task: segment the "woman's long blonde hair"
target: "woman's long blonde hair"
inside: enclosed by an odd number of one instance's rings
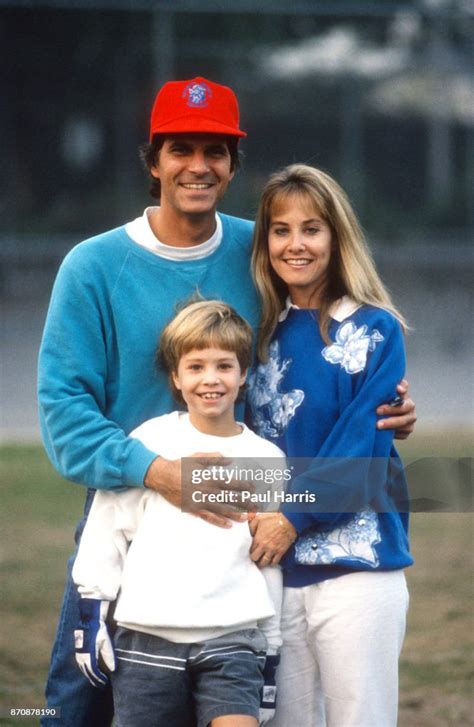
[[[260,360],[266,361],[268,346],[277,325],[279,316],[284,307],[288,292],[287,286],[274,272],[269,259],[268,238],[272,215],[275,206],[290,197],[299,197],[305,202],[309,201],[330,228],[332,237],[331,257],[324,289],[320,292],[320,330],[324,341],[329,344],[330,309],[335,302],[345,294],[359,304],[368,304],[386,309],[398,319],[405,332],[407,328],[405,320],[392,303],[390,296],[376,270],[372,257],[357,219],[349,201],[341,187],[325,172],[303,164],[293,164],[271,175],[263,190],[257,214],[251,263],[254,280],[262,300],[263,307],[257,343],[257,352]]]

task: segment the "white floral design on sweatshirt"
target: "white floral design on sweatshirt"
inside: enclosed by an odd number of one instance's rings
[[[269,347],[268,361],[250,372],[248,379],[248,400],[252,414],[252,424],[255,431],[261,436],[268,438],[275,438],[284,434],[297,409],[303,403],[305,393],[297,388],[287,392],[280,391],[281,382],[286,372],[292,363],[291,359],[281,359],[278,340],[274,340]]]
[[[348,373],[352,375],[362,371],[365,367],[367,359],[367,353],[374,350],[378,342],[384,340],[383,336],[376,328],[367,336],[368,327],[365,324],[358,328],[353,321],[346,321],[340,325],[336,333],[336,341],[332,345],[325,347],[322,351],[323,358],[333,364],[339,364]]]
[[[339,526],[328,532],[314,532],[298,539],[295,546],[295,559],[299,564],[308,565],[332,564],[337,562],[341,559],[365,564],[371,567],[378,567],[379,560],[375,546],[381,542],[381,538],[377,515],[370,507],[354,515],[346,524]]]

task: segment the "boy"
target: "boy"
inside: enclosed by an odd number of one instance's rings
[[[251,539],[247,522],[235,523],[231,529],[220,529],[174,506],[155,491],[132,488],[123,492],[97,491],[72,573],[81,595],[81,625],[76,631],[76,661],[94,686],[106,685],[107,678],[98,665],[99,655],[111,671],[117,726],[192,727],[253,727],[271,718],[275,701],[274,678],[280,644],[281,575],[277,568],[258,569],[248,556]],[[252,328],[230,307],[218,301],[201,301],[185,307],[163,331],[158,352],[169,377],[172,390],[187,406],[187,413],[177,411],[147,421],[131,433],[151,450],[170,459],[217,451],[225,457],[277,458],[281,468],[284,455],[276,446],[260,438],[234,419],[234,405],[244,384],[252,353]],[[113,648],[105,623],[109,603],[114,601],[120,591],[114,617],[118,625]],[[266,703],[259,700],[264,673]]]

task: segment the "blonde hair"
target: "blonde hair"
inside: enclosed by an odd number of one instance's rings
[[[214,347],[224,350],[234,352],[237,358],[242,372],[249,368],[252,358],[252,342],[253,336],[251,326],[232,307],[217,300],[202,300],[186,305],[164,329],[161,335],[157,350],[156,359],[166,369],[173,394],[179,401],[183,402],[181,394],[174,384],[172,374],[177,371],[180,359],[192,349],[202,350],[209,347]]]
[[[257,214],[251,263],[254,280],[262,300],[262,313],[257,344],[257,352],[260,360],[266,361],[269,343],[277,325],[279,316],[284,307],[288,292],[287,286],[274,272],[270,262],[268,246],[268,238],[272,215],[275,205],[295,196],[312,204],[331,230],[332,248],[326,283],[321,293],[320,318],[319,324],[322,337],[327,344],[331,343],[329,336],[330,310],[333,304],[345,294],[360,304],[367,304],[386,309],[396,316],[404,331],[408,328],[403,317],[393,304],[389,294],[378,274],[357,218],[345,193],[335,180],[321,170],[302,164],[293,164],[271,175],[263,189]]]

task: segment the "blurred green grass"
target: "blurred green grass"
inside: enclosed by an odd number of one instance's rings
[[[85,494],[83,487],[66,482],[54,472],[41,447],[34,445],[7,445],[0,447],[3,505],[0,520],[2,536],[2,579],[0,661],[0,724],[20,726],[37,723],[37,719],[7,718],[6,713],[12,707],[44,707],[43,690],[65,580],[66,560],[73,550],[74,527],[81,515]],[[411,598],[407,636],[401,660],[400,725],[404,727],[440,727],[444,725],[472,725],[473,627],[473,519],[470,513],[418,513],[412,515],[411,540],[416,563],[407,573]],[[428,456],[468,457],[471,447],[471,433],[461,431],[418,433],[399,447],[401,454],[409,458]]]
[[[73,551],[73,538],[75,523],[79,520],[85,496],[84,488],[67,482],[54,472],[41,447],[32,445],[10,446],[0,447],[0,469],[2,485],[2,505],[0,517],[0,531],[2,535],[2,549],[1,566],[2,580],[0,614],[1,624],[0,647],[0,724],[30,725],[38,722],[37,718],[26,720],[19,718],[9,719],[5,716],[11,707],[44,707],[43,690],[65,579],[67,558]]]

